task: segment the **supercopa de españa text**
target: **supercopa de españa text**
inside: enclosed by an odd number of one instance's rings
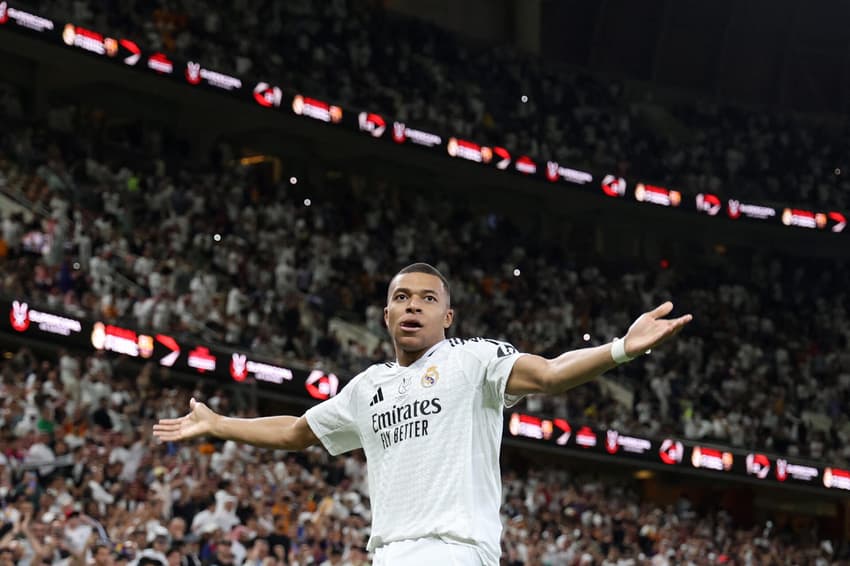
[[[435,397],[431,399],[418,400],[402,405],[393,405],[390,410],[372,414],[372,427],[374,432],[380,436],[382,445],[385,449],[406,439],[427,436],[429,423],[426,417],[440,413],[443,409],[439,399]]]

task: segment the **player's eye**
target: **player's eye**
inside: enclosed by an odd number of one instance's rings
[[[430,296],[426,296],[425,299],[427,301],[433,302],[437,302],[437,298],[435,296],[429,295]]]
[[[399,293],[395,295],[395,300],[402,300],[406,299],[406,295],[403,293]]]

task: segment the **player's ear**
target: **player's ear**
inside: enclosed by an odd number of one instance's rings
[[[454,314],[454,310],[452,308],[448,308],[446,312],[444,320],[444,328],[447,329],[450,327],[453,321]]]
[[[389,311],[387,307],[385,307],[383,311],[384,316],[383,318],[385,327],[389,329],[388,319]]]

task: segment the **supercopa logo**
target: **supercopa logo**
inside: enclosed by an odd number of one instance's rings
[[[30,327],[29,310],[28,303],[23,303],[15,300],[12,304],[12,309],[10,312],[10,321],[13,329],[19,332],[24,332]]]
[[[605,446],[607,451],[611,454],[614,454],[618,451],[619,447],[618,439],[619,435],[618,431],[614,430],[608,430],[606,433],[606,442]]]
[[[238,382],[242,382],[248,377],[247,356],[243,354],[233,353],[231,357],[230,372],[233,379]]]
[[[198,85],[201,81],[201,67],[200,63],[189,61],[186,65],[185,76],[188,82],[193,85]]]
[[[25,301],[12,301],[10,313],[10,323],[13,329],[18,332],[25,332],[30,329],[32,324],[35,324],[37,329],[43,332],[64,336],[69,336],[80,332],[83,326],[79,320],[68,317],[40,311],[31,308]]]

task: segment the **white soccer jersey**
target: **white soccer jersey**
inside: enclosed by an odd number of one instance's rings
[[[368,548],[372,550],[392,542],[436,536],[449,542],[476,546],[484,564],[499,564],[501,521],[500,520],[501,486],[499,459],[504,407],[514,405],[520,398],[504,394],[507,381],[516,360],[522,355],[508,343],[480,338],[466,340],[453,338],[438,343],[412,365],[403,367],[394,362],[373,365],[358,375],[336,396],[308,410],[306,416],[309,426],[329,452],[334,455],[362,447],[366,453],[373,522]]]

